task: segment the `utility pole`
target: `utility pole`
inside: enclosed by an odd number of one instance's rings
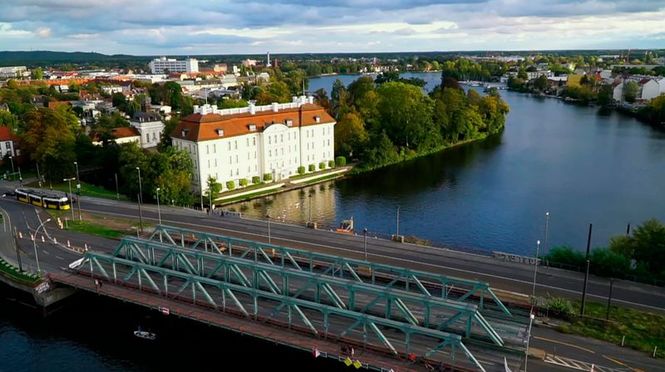
[[[79,169],[77,161],[74,162],[74,163],[76,170],[77,190],[77,196],[78,194],[77,200],[77,204],[79,212],[79,220],[82,221],[82,216],[80,203],[81,191],[81,187],[79,173]]]
[[[586,255],[586,269],[584,281],[584,285],[582,295],[582,299],[580,311],[580,316],[583,316],[585,311],[585,306],[586,296],[588,281],[590,266],[590,250],[592,230],[592,224],[589,224],[589,228],[587,244]]]
[[[400,207],[398,204],[396,214],[396,239],[399,239],[399,215]]]
[[[611,306],[611,302],[613,289],[614,278],[610,278],[610,285],[608,298],[606,314],[606,320],[609,320],[610,310]]]
[[[142,187],[141,176],[140,167],[137,166],[136,169],[138,171],[138,175],[139,191],[137,199],[139,212],[139,224],[140,232],[143,233],[142,211],[141,207],[142,201]]]
[[[366,228],[363,229],[364,243],[364,258],[366,262],[368,260],[367,245],[367,237],[368,229]]]
[[[116,199],[119,200],[119,195],[118,178],[117,173],[114,173],[115,182],[116,190]]]
[[[75,178],[65,178],[67,179],[63,179],[63,181],[67,181],[69,186],[69,192],[70,208],[72,215],[72,223],[75,219],[73,204],[72,194],[71,181],[75,180]]]

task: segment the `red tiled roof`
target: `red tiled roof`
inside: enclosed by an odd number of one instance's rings
[[[232,137],[251,133],[249,128],[250,124],[256,125],[256,132],[260,132],[266,129],[269,125],[278,123],[285,124],[287,120],[291,120],[294,127],[301,126],[306,126],[336,122],[322,107],[314,104],[306,104],[298,108],[281,110],[277,112],[269,111],[257,112],[253,115],[248,113],[229,115],[209,114],[205,115],[199,114],[193,114],[183,118],[171,134],[172,137],[192,141],[201,141]],[[222,138],[217,133],[217,129],[221,129],[225,132]],[[317,116],[321,119],[317,124],[316,120]],[[300,119],[301,115],[300,110],[302,110],[302,123]]]
[[[124,138],[129,137],[140,136],[140,134],[136,128],[130,127],[120,127],[116,128],[112,128],[111,133],[114,137],[119,138]]]
[[[16,142],[18,141],[18,137],[12,133],[9,127],[4,126],[0,126],[0,141],[12,141]]]

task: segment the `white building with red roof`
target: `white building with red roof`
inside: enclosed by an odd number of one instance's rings
[[[334,130],[335,120],[320,106],[313,104],[313,97],[295,97],[291,103],[260,106],[251,105],[247,107],[221,110],[211,106],[195,107],[195,113],[182,119],[171,135],[173,146],[188,152],[194,164],[193,188],[198,192],[207,188],[206,184],[208,177],[212,176],[226,188],[226,182],[232,181],[238,186],[240,180],[245,179],[249,182],[255,177],[263,178],[268,173],[275,182],[298,174],[298,168],[302,166],[308,169],[312,164],[319,170],[319,163],[327,163],[334,159]]]

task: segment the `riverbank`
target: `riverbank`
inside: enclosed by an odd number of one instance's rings
[[[239,202],[248,201],[253,199],[277,194],[285,192],[299,189],[316,184],[344,177],[354,167],[350,166],[343,166],[291,178],[275,183],[265,184],[265,186],[256,188],[251,188],[248,190],[237,190],[222,194],[215,199],[215,205],[222,207]]]

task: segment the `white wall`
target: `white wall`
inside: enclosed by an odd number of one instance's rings
[[[659,85],[655,80],[649,80],[649,81],[642,85],[642,90],[640,98],[643,100],[650,100],[656,97],[660,94],[660,90]]]

